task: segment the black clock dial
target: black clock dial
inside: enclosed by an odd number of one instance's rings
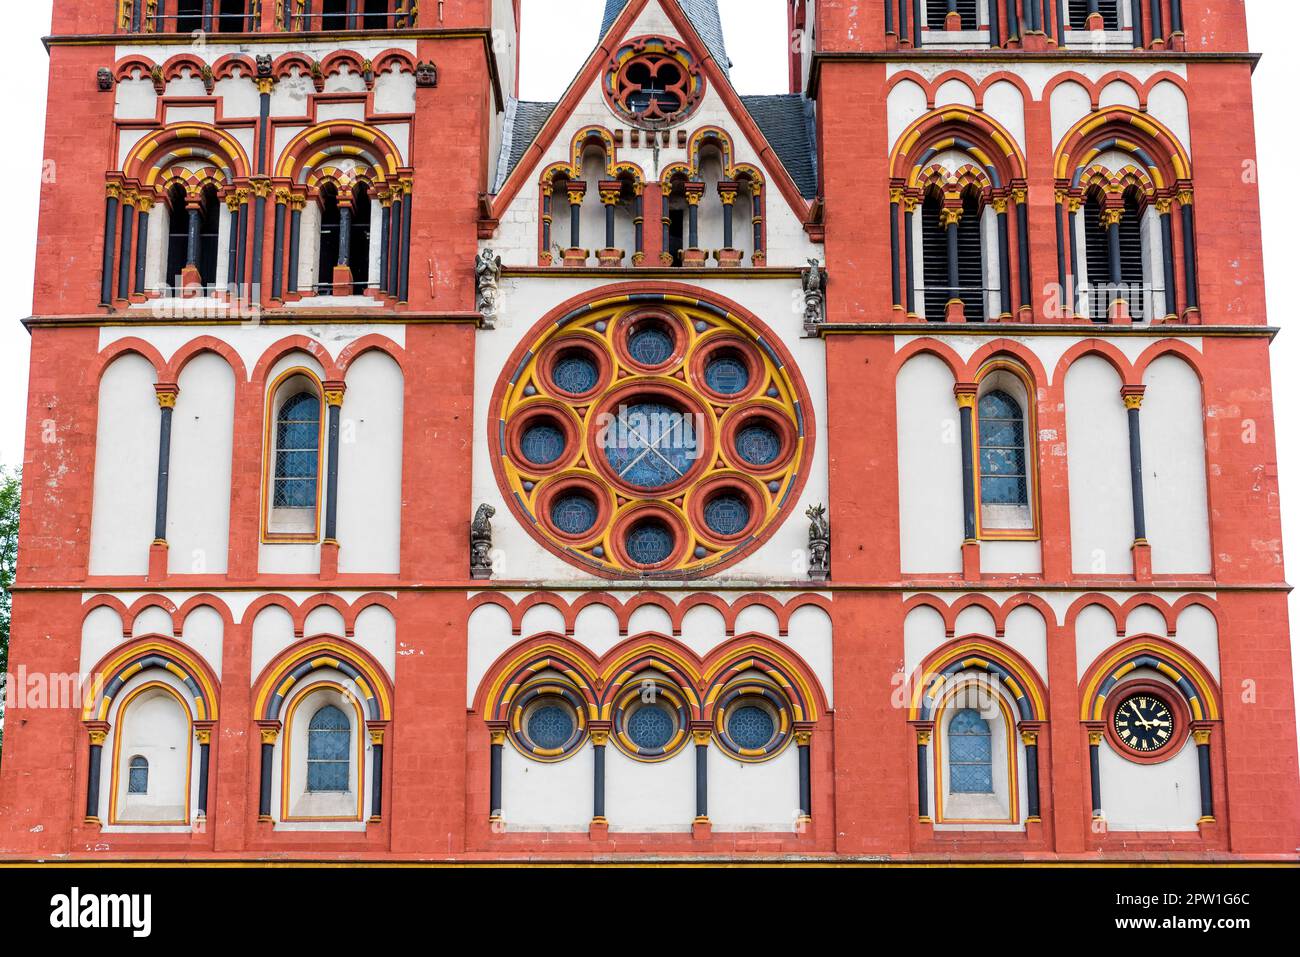
[[[1175,719],[1172,710],[1165,701],[1149,693],[1140,693],[1129,696],[1120,703],[1114,713],[1114,730],[1120,741],[1128,748],[1135,752],[1147,754],[1159,751],[1173,739]]]

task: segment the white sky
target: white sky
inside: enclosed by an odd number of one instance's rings
[[[1283,328],[1272,350],[1273,384],[1286,545],[1293,556],[1300,551],[1300,443],[1294,438],[1300,425],[1300,374],[1296,374],[1300,350],[1300,332],[1292,328],[1284,278],[1295,269],[1300,245],[1287,229],[1295,208],[1286,186],[1300,148],[1291,93],[1300,86],[1300,62],[1290,41],[1294,31],[1279,28],[1294,8],[1283,0],[1246,0],[1252,49],[1265,55],[1254,75],[1256,124],[1270,323]],[[26,0],[6,5],[6,52],[11,76],[21,77],[26,94],[6,111],[7,129],[8,206],[0,234],[0,261],[7,263],[7,278],[0,286],[0,465],[20,465],[25,415],[29,336],[18,321],[30,314],[42,153],[48,60],[39,38],[49,31],[51,0]],[[604,0],[563,0],[563,17],[557,17],[555,0],[524,0],[521,97],[542,100],[558,98],[595,42]],[[742,93],[786,93],[786,0],[719,0],[735,84]],[[86,211],[88,229],[100,229],[98,208]],[[1292,596],[1292,621],[1300,621],[1300,597]],[[97,170],[58,171],[55,175],[94,176]],[[1202,214],[1198,228],[1214,228],[1214,217]]]

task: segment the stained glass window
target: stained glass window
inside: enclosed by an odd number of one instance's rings
[[[710,360],[705,369],[705,381],[709,388],[722,395],[733,395],[741,392],[749,385],[749,372],[744,362],[734,356],[723,354]]]
[[[315,508],[317,503],[317,487],[319,463],[320,423],[320,400],[314,393],[302,392],[288,399],[280,407],[275,424],[275,468],[273,490],[273,506],[279,508]]]
[[[1020,406],[1012,396],[1002,391],[991,391],[979,399],[979,464],[981,501],[985,504],[1010,505],[1024,505],[1028,504],[1024,426],[1023,416]]]
[[[628,353],[638,363],[648,366],[656,366],[668,361],[673,351],[673,338],[667,330],[655,323],[643,323],[634,329],[628,339]]]
[[[128,793],[133,794],[146,794],[148,790],[149,766],[147,759],[138,755],[131,758],[129,766]]]
[[[552,464],[562,456],[566,444],[563,432],[555,426],[543,423],[539,423],[528,428],[522,437],[521,446],[522,453],[527,460],[535,465],[543,466]]]
[[[672,484],[687,474],[698,455],[698,439],[693,419],[670,406],[661,403],[647,402],[621,408],[613,426],[606,431],[604,453],[610,465],[621,479],[638,488],[653,489]]]
[[[664,523],[656,521],[643,521],[634,526],[629,533],[626,544],[626,550],[633,561],[641,565],[650,566],[664,561],[672,554],[674,542],[672,533]]]
[[[737,494],[718,494],[708,501],[704,509],[705,524],[716,534],[727,536],[738,535],[749,523],[751,515],[749,503]]]
[[[346,792],[349,788],[349,753],[351,737],[350,724],[345,714],[337,707],[327,705],[316,711],[309,724],[308,737],[308,778],[307,791],[312,792]]]
[[[991,732],[988,724],[976,709],[968,708],[957,712],[949,723],[948,730],[949,765],[949,790],[953,793],[993,793]]]
[[[527,737],[537,747],[548,750],[558,749],[564,746],[572,736],[575,726],[573,714],[568,708],[559,704],[545,704],[534,709],[528,717],[527,726]]]
[[[643,705],[633,712],[628,721],[627,728],[628,737],[640,748],[648,750],[661,749],[667,745],[675,731],[675,721],[668,709],[660,705]]]
[[[557,388],[567,393],[575,395],[585,394],[595,387],[599,379],[599,371],[596,364],[589,356],[579,352],[571,352],[563,355],[556,361],[552,369],[552,381]]]
[[[772,715],[765,709],[755,705],[745,705],[732,712],[727,720],[727,732],[732,741],[740,748],[755,750],[763,748],[771,741],[775,732],[775,725]]]
[[[562,532],[569,535],[580,535],[591,529],[595,524],[598,512],[596,504],[589,496],[581,493],[563,494],[555,500],[551,509],[551,518],[556,527]]]
[[[768,465],[776,460],[780,451],[780,439],[773,429],[765,425],[751,425],[743,428],[737,433],[735,441],[737,453],[748,464],[760,467]]]

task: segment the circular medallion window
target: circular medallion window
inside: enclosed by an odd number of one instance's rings
[[[544,761],[561,760],[577,749],[585,739],[586,726],[582,701],[572,688],[561,682],[545,679],[527,685],[519,691],[511,707],[509,738],[519,750],[530,757]]]
[[[763,761],[776,755],[786,747],[792,738],[792,720],[790,706],[784,694],[775,686],[764,680],[743,679],[729,687],[720,695],[715,713],[715,735],[724,750],[743,761]]]
[[[615,113],[624,119],[645,126],[667,126],[685,119],[693,112],[703,96],[704,80],[695,58],[688,49],[670,39],[655,37],[640,37],[626,42],[615,52],[606,71],[603,86],[607,101]]]
[[[529,533],[555,554],[606,577],[690,578],[722,569],[759,546],[792,510],[805,481],[812,444],[810,404],[799,374],[772,334],[754,320],[691,298],[640,292],[565,311],[561,319],[545,318],[521,343],[507,363],[493,400],[489,437],[494,469],[506,501]]]
[[[678,688],[657,679],[634,681],[617,697],[613,714],[613,739],[617,747],[629,756],[640,761],[661,761],[677,753],[689,740],[689,709],[687,700]]]

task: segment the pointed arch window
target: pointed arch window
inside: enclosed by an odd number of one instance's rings
[[[338,708],[332,705],[325,705],[315,712],[309,724],[308,735],[307,792],[345,792],[349,790],[350,770],[351,726],[347,716]]]
[[[974,490],[977,504],[977,536],[982,539],[1033,539],[1037,537],[1036,452],[1033,405],[1034,389],[1028,373],[1018,364],[1004,358],[991,361],[979,374],[973,426],[976,482]]]
[[[994,790],[992,772],[992,738],[990,726],[975,708],[965,708],[956,712],[950,722],[948,730],[949,764],[949,785],[952,792],[958,794],[992,794]]]
[[[314,376],[304,371],[288,373],[273,390],[269,399],[268,448],[270,463],[268,473],[266,534],[273,539],[315,540],[319,527],[318,519],[322,497],[322,443],[323,433],[322,392]]]

